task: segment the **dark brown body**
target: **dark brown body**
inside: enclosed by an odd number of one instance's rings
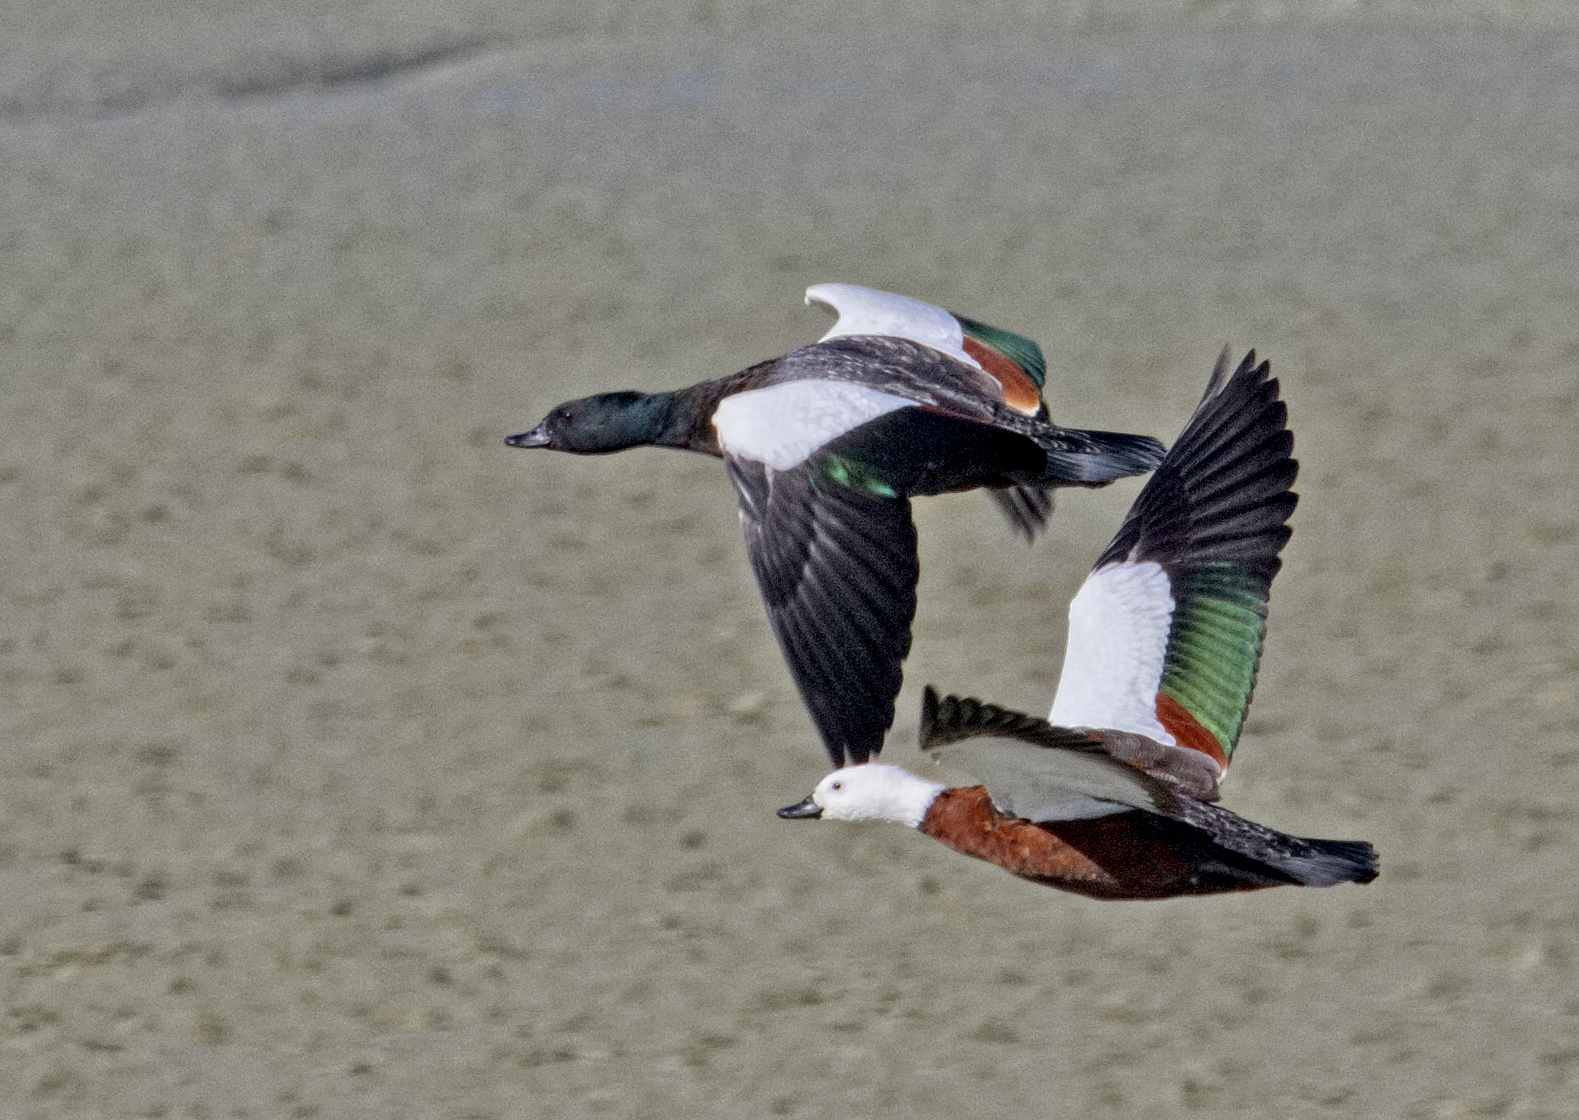
[[[946,788],[933,802],[920,825],[920,831],[965,854],[993,863],[1027,880],[1103,900],[1152,899],[1258,889],[1297,882],[1276,869],[1224,849],[1191,827],[1137,810],[1093,819],[1039,823],[1004,815],[993,804],[984,786]]]

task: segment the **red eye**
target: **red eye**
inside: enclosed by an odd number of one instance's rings
[[[836,781],[831,784],[831,789],[835,791],[840,791],[843,787],[842,781]]]

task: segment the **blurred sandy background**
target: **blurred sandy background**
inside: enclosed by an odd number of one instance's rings
[[[1579,1105],[1579,500],[1579,15],[1561,3],[655,3],[28,3],[0,16],[0,610],[0,1115],[142,1117],[1571,1117]],[[1057,419],[1173,437],[1223,342],[1261,348],[1283,380],[1305,471],[1256,705],[1226,803],[1288,831],[1376,841],[1384,872],[1373,886],[1164,903],[1099,904],[1025,884],[901,829],[791,825],[772,810],[807,793],[826,765],[766,629],[719,464],[655,450],[595,460],[506,450],[500,441],[564,398],[610,387],[674,388],[788,350],[826,329],[800,292],[827,279],[905,291],[1040,339]],[[916,697],[925,681],[1044,711],[1057,676],[1065,602],[1136,490],[1067,495],[1050,540],[1028,551],[970,494],[922,504],[923,607],[889,758],[911,763]]]

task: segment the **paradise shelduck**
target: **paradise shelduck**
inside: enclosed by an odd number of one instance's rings
[[[1148,436],[1061,428],[1050,421],[1041,394],[1046,367],[1036,342],[903,296],[842,284],[809,287],[806,299],[834,310],[838,322],[819,342],[725,377],[670,393],[611,392],[562,403],[533,429],[507,438],[508,445],[595,455],[640,446],[672,447],[722,457],[736,488],[749,557],[785,659],[834,765],[866,761],[880,751],[901,683],[901,665],[909,650],[919,564],[909,497],[987,487],[1020,532],[1033,537],[1051,513],[1051,489],[1069,485],[1093,487],[1156,468],[1164,448]]]
[[[1252,351],[1231,375],[1224,351],[1198,408],[1073,600],[1064,665],[1050,716],[1047,720],[925,690],[920,745],[939,760],[973,773],[984,785],[951,788],[879,762],[845,767],[826,776],[806,800],[780,810],[781,817],[896,821],[1035,882],[1103,899],[1149,899],[1297,884],[1319,886],[1374,880],[1379,862],[1370,843],[1298,838],[1258,824],[1213,804],[1251,699],[1263,638],[1269,590],[1295,505],[1293,443],[1276,382]]]

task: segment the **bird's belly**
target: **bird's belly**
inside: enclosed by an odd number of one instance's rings
[[[1085,820],[1038,822],[1003,815],[993,806],[984,786],[944,790],[933,803],[919,829],[960,852],[997,865],[1027,880],[1101,899],[1154,899],[1260,888],[1276,884],[1264,878],[1238,874],[1217,860],[1202,861],[1200,852],[1171,844],[1167,837],[1145,827],[1138,811]]]

